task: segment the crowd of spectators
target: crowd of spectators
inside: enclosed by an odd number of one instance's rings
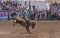
[[[13,1],[8,1],[6,2],[0,2],[0,12],[7,12],[9,16],[8,16],[10,19],[10,13],[16,12],[16,14],[17,12],[19,16],[27,18],[31,20],[42,20],[51,19],[51,13],[49,9],[48,11],[46,7],[46,10],[42,9],[43,10],[39,10],[37,7],[36,9],[34,4],[33,6],[30,5],[31,2],[29,2],[28,8],[29,6],[28,10],[26,4],[27,4],[25,0],[25,6],[22,6],[21,2],[20,4],[15,1],[11,2]],[[34,9],[32,10],[31,11],[31,7]]]

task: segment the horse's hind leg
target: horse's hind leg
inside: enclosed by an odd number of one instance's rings
[[[28,31],[31,35],[31,33],[29,29],[29,27],[26,27],[27,33]]]

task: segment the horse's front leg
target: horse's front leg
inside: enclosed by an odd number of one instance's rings
[[[27,26],[26,29],[29,34],[31,34],[30,29],[29,31],[29,26]]]
[[[13,26],[15,26],[16,22],[17,23],[15,19],[13,22]]]
[[[13,24],[13,28],[15,25],[15,21]]]

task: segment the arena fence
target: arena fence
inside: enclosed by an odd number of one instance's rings
[[[0,11],[0,20],[10,20],[11,19],[11,15],[10,17],[11,12],[4,12]],[[36,20],[34,19],[30,19],[35,17],[32,16],[28,13],[26,13],[25,17],[26,17],[31,20]],[[39,20],[51,20],[49,19],[54,20],[55,19],[56,21],[56,18],[52,18],[50,15],[50,18],[42,19],[40,18]],[[22,17],[24,17],[24,14],[21,12],[16,12],[17,14],[18,15]],[[36,19],[38,20],[38,18]],[[41,15],[40,14],[40,16],[41,16]],[[31,16],[31,17],[30,18],[30,16]]]

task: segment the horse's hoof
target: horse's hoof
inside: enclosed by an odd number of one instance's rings
[[[15,25],[12,26],[15,27]]]
[[[28,33],[31,34],[33,33]]]
[[[31,32],[27,32],[30,34],[31,34]]]

